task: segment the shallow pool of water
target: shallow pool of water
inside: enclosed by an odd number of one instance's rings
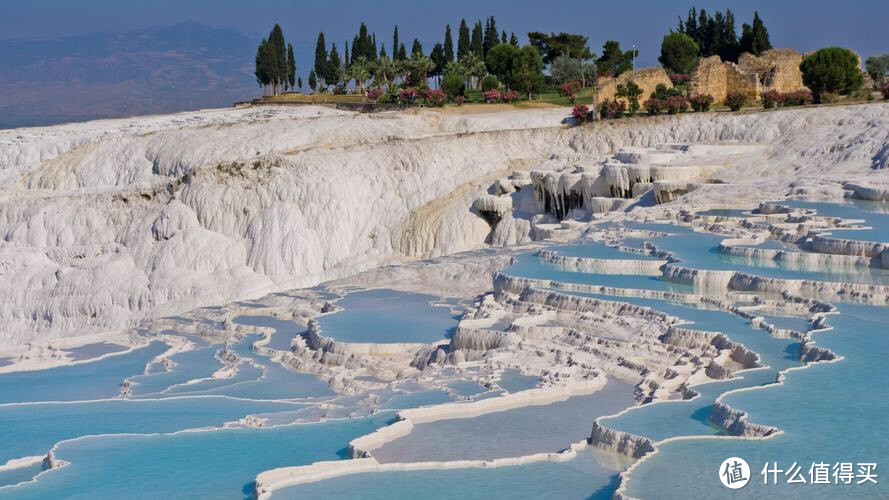
[[[442,302],[440,298],[429,295],[384,289],[351,292],[336,303],[345,310],[318,318],[323,335],[344,342],[362,343],[366,342],[383,343],[429,343],[441,341],[453,332],[460,316],[456,311],[452,312],[452,305]]]

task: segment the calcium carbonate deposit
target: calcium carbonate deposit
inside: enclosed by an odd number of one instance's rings
[[[588,498],[719,497],[715,468],[725,457],[747,456],[753,471],[767,461],[881,461],[889,441],[871,432],[875,416],[886,413],[885,392],[886,307],[889,300],[889,204],[889,104],[870,104],[744,113],[707,113],[637,118],[571,127],[562,108],[463,114],[424,111],[360,114],[319,107],[255,107],[1,131],[0,139],[0,421],[0,497],[59,498],[82,492],[109,499],[144,490],[168,497],[326,498],[359,493],[366,498],[471,497],[504,487],[531,497]],[[868,439],[810,439],[809,422],[823,437],[847,433],[824,422],[845,422]],[[742,494],[753,497],[790,492],[752,480]],[[884,481],[854,490],[866,497],[889,496]],[[696,479],[710,466],[714,482]],[[827,487],[812,496],[842,494]]]

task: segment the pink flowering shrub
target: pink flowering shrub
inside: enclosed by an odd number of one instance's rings
[[[738,111],[748,102],[748,98],[747,94],[739,92],[728,92],[725,101],[725,105],[730,108],[731,111]]]
[[[466,100],[465,96],[461,95],[456,95],[453,100],[458,106],[462,105],[465,101]]]
[[[661,114],[667,109],[667,103],[666,99],[656,98],[658,97],[652,97],[644,102],[643,106],[646,110],[648,114],[653,116]]]
[[[398,89],[397,95],[398,101],[403,104],[413,104],[420,96],[420,95],[416,88],[410,87]]]
[[[424,97],[426,102],[429,106],[438,107],[444,106],[447,101],[447,96],[442,90],[436,89],[427,89],[424,93]]]
[[[576,105],[572,111],[572,115],[575,121],[575,124],[581,124],[586,122],[589,118],[590,112],[589,108],[585,105]]]
[[[668,114],[674,114],[687,111],[689,104],[688,99],[684,96],[678,95],[676,96],[670,96],[665,100],[665,104],[666,108]]]
[[[622,117],[626,109],[626,103],[622,101],[605,99],[603,102],[600,109],[600,114],[602,118],[607,118],[609,119]]]
[[[519,96],[518,92],[513,90],[509,90],[501,94],[501,98],[503,102],[508,103],[514,102],[518,100]]]
[[[501,97],[499,90],[495,89],[491,89],[482,93],[484,99],[486,103],[494,103],[499,101]]]
[[[378,87],[372,87],[367,90],[367,95],[368,99],[375,101],[379,99],[383,94],[383,89],[382,89]]]
[[[761,98],[764,108],[769,109],[774,108],[780,106],[783,102],[783,94],[775,90],[770,90],[762,93]]]
[[[710,106],[714,103],[714,96],[707,94],[696,94],[689,99],[692,109],[697,112],[705,112],[710,110]]]

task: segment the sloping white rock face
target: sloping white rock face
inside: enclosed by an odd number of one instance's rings
[[[552,158],[563,161],[600,160],[622,148],[693,142],[758,144],[766,147],[717,175],[761,183],[771,190],[784,190],[801,176],[828,174],[862,182],[862,165],[869,166],[889,141],[889,105],[875,105],[740,115],[710,113],[651,120],[643,125],[608,124],[563,129],[564,109],[532,110],[460,115],[431,112],[361,115],[311,107],[218,110],[0,132],[0,343],[15,344],[37,339],[121,329],[148,318],[334,279],[405,258],[433,257],[486,245],[520,242],[545,232],[505,213],[495,232],[471,205],[499,179]],[[718,185],[707,185],[686,196],[723,196]],[[657,158],[633,156],[628,149],[627,164],[658,163]],[[781,183],[764,177],[774,174],[776,164],[789,174]],[[506,206],[489,206],[499,214]]]

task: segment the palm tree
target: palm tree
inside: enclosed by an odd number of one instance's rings
[[[419,77],[419,81],[415,83],[427,82],[429,73],[435,69],[436,65],[429,57],[421,56],[412,57],[410,61],[411,69],[416,72]]]
[[[466,74],[470,79],[470,84],[471,88],[478,88],[478,83],[487,73],[485,63],[478,55],[473,52],[469,52],[460,61],[464,68],[465,68]]]
[[[398,70],[398,65],[395,61],[386,57],[380,57],[375,64],[374,71],[375,75],[375,79],[381,79],[386,82],[387,87],[391,86]]]
[[[408,77],[411,71],[411,67],[410,60],[406,59],[402,60],[396,61],[396,70],[394,74],[395,77],[401,77],[403,81]]]
[[[349,69],[349,77],[355,80],[360,95],[364,95],[364,88],[366,80],[370,77],[370,72],[367,60],[364,56],[360,56],[353,61],[351,66]]]

